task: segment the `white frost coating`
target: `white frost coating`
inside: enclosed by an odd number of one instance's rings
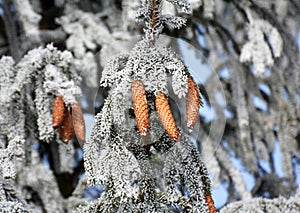
[[[127,62],[129,56],[127,55],[129,54],[122,54],[110,58],[107,62],[107,63],[102,72],[102,77],[100,81],[100,85],[104,87],[111,87],[116,81],[120,81],[118,79],[122,77],[122,73],[117,73],[119,72],[124,68]]]
[[[106,185],[110,183],[117,183],[115,195],[117,197],[132,197],[137,195],[135,194],[137,186],[134,185],[134,181],[137,180],[141,172],[137,161],[132,154],[126,148],[119,144],[118,144],[121,140],[121,138],[116,137],[115,140],[118,141],[117,144],[113,144],[111,148],[103,149],[101,152],[101,156],[99,160],[99,168],[97,171],[98,184]]]
[[[36,42],[40,40],[39,35],[39,23],[41,19],[41,15],[35,13],[31,5],[30,4],[29,0],[14,0],[14,5],[21,21],[22,22],[26,37],[31,40]]]
[[[1,212],[10,213],[17,213],[21,212],[23,213],[27,213],[31,212],[31,209],[27,206],[20,202],[8,201],[0,201],[0,206]]]
[[[273,52],[275,59],[281,56],[283,42],[281,37],[277,29],[270,25],[267,21],[261,20],[253,20],[251,17],[250,21],[248,33],[248,37],[249,41],[243,46],[240,57],[240,62],[252,62],[254,66],[254,72],[256,76],[260,76],[264,73],[266,66],[272,67],[274,63],[274,58],[273,60],[272,54]],[[264,36],[267,36],[270,47],[267,43]]]
[[[215,11],[215,0],[201,0],[203,1],[204,9],[204,16],[209,19],[212,19],[214,16],[213,12]]]
[[[80,78],[74,76],[76,75],[74,71],[75,68],[73,64],[72,56],[68,51],[61,52],[54,48],[52,43],[45,48],[41,48],[34,49],[28,52],[24,57],[15,67],[16,71],[15,70],[16,75],[7,95],[8,99],[6,101],[8,102],[13,97],[13,93],[21,90],[25,84],[29,83],[31,75],[38,76],[43,81],[43,70],[47,65],[51,64],[50,67],[54,67],[62,72],[58,75],[63,76],[63,82],[67,82],[68,77],[72,77],[73,79],[80,80]],[[72,91],[67,92],[66,97],[70,103],[74,103],[70,95],[80,95],[79,87],[72,83],[68,87],[73,87]],[[44,85],[44,89],[54,94],[57,94],[59,86],[55,83],[44,82],[46,85]],[[47,73],[52,76],[54,68],[53,68]],[[62,91],[70,89],[65,87],[68,85],[64,85],[65,88],[61,88]],[[53,86],[47,89],[47,85],[51,86]],[[73,80],[69,80],[69,82],[73,82]],[[55,88],[55,90],[51,90]]]
[[[102,138],[104,139],[108,139],[109,135],[111,131],[112,124],[113,124],[112,120],[112,116],[111,105],[110,107],[111,102],[110,98],[108,98],[103,107],[102,111],[98,114],[100,120],[99,132]],[[102,144],[107,145],[104,143],[108,141],[104,140],[102,142]]]
[[[81,69],[82,67],[81,75],[85,77],[83,78],[86,79],[86,84],[91,88],[95,88],[99,86],[98,84],[97,77],[98,68],[95,59],[95,57],[92,52],[87,52],[84,56],[82,60],[82,64]]]
[[[159,93],[169,94],[170,83],[175,94],[180,98],[185,97],[188,89],[188,79],[189,73],[181,58],[172,50],[158,45],[146,36],[143,40],[138,42],[128,54],[121,54],[109,60],[102,73],[100,84],[108,89],[108,94],[101,112],[97,114],[90,138],[84,146],[84,159],[87,181],[89,185],[100,184],[105,187],[105,191],[98,201],[79,208],[77,212],[89,212],[95,209],[102,212],[124,212],[135,209],[139,212],[166,212],[168,205],[177,205],[186,206],[192,212],[207,212],[208,208],[205,199],[205,193],[210,193],[210,183],[206,169],[195,148],[186,137],[182,136],[180,140],[181,147],[174,148],[174,143],[166,134],[161,124],[155,111],[154,98]],[[134,79],[143,82],[151,110],[150,117],[150,132],[145,136],[141,136],[135,129],[136,123],[130,112],[133,108],[131,86]],[[180,184],[178,177],[182,175],[190,196],[195,197],[193,201],[189,201],[176,190],[176,184]],[[166,153],[173,146],[172,156],[167,157],[159,152]],[[168,169],[162,170],[165,165],[162,161],[170,164]],[[145,142],[152,144],[150,150],[145,146]],[[173,1],[171,2],[180,5],[183,1]],[[140,200],[141,193],[146,202]],[[162,183],[157,183],[159,177]],[[164,16],[160,16],[162,22]],[[172,84],[168,80],[172,78]],[[145,153],[149,152],[149,156]]]
[[[167,26],[171,29],[179,29],[183,26],[185,25],[186,21],[186,19],[181,17],[174,17],[174,16],[170,14],[165,14],[167,15],[162,15],[160,18],[161,21],[165,22]]]
[[[190,1],[184,0],[166,0],[169,2],[175,6],[175,7],[179,8],[180,11],[184,13],[190,14],[192,12],[191,10],[191,6],[189,2]]]
[[[190,3],[193,10],[195,10],[199,9],[199,8],[203,3],[203,1],[201,0],[189,0]]]
[[[269,41],[272,48],[273,53],[276,58],[281,56],[281,54],[283,47],[283,42],[281,37],[277,29],[275,28],[267,22],[263,20],[257,20],[258,24],[262,27],[260,28],[263,29],[265,34],[268,35]]]
[[[164,2],[164,4],[162,6],[162,13],[165,14],[175,15],[176,13],[175,6],[173,5],[169,2]]]
[[[64,101],[66,105],[68,105],[72,106],[76,101],[75,97],[80,96],[81,92],[80,88],[75,84],[73,80],[68,80],[68,79],[58,67],[51,64],[50,64],[45,67],[45,77],[44,88],[46,93],[48,93],[63,96]]]
[[[1,159],[1,170],[2,174],[5,179],[15,179],[16,175],[16,169],[13,161],[8,157]]]
[[[212,19],[214,17],[215,5],[215,0],[189,0],[190,4],[191,4],[191,8],[194,10],[198,10],[202,5],[203,8],[203,15],[205,18]]]
[[[169,51],[167,58],[169,59],[165,60],[164,65],[166,68],[172,72],[172,85],[175,95],[176,95],[180,98],[186,97],[184,96],[186,95],[188,88],[188,83],[187,85],[188,79],[187,73],[187,68],[183,63],[182,59],[174,52]]]
[[[0,76],[0,94],[1,92],[0,100],[0,104],[3,104],[5,100],[7,100],[10,98],[8,97],[11,85],[13,83],[14,75],[15,75],[13,65],[14,67],[14,61],[12,57],[3,56],[0,60],[0,65],[1,69]],[[0,119],[0,123],[2,121],[4,120]]]
[[[60,167],[59,171],[62,173],[63,172],[67,172],[71,174],[73,172],[74,162],[74,157],[75,151],[74,146],[70,144],[66,144],[59,142],[58,145]]]
[[[164,47],[156,46],[158,45],[150,46],[147,40],[143,40],[138,42],[129,55],[125,54],[118,55],[117,57],[111,59],[105,67],[102,73],[101,86],[106,87],[112,87],[111,95],[111,103],[113,122],[120,128],[127,129],[126,125],[124,126],[126,118],[125,116],[128,109],[132,108],[131,91],[131,82],[134,80],[139,80],[143,83],[145,90],[157,94],[161,92],[168,95],[167,76],[172,75],[172,86],[175,93],[180,98],[185,97],[187,90],[187,70],[183,63],[173,51]]]
[[[75,103],[75,98],[81,94],[80,89],[71,78],[76,80],[78,84],[80,79],[74,66],[74,62],[71,54],[67,51],[62,52],[58,50],[50,44],[45,48],[37,48],[28,52],[19,63],[15,65],[12,59],[4,57],[0,60],[0,64],[3,69],[0,85],[0,105],[4,107],[0,108],[2,118],[1,126],[2,134],[7,135],[11,141],[17,135],[21,137],[25,137],[25,121],[24,102],[32,103],[31,109],[37,116],[37,125],[38,131],[35,130],[35,124],[31,127],[30,131],[38,133],[40,140],[50,141],[54,134],[52,126],[51,101],[54,95],[63,95],[66,105],[71,105]],[[30,88],[35,93],[34,100],[24,93]],[[32,123],[31,118],[27,118],[27,121]]]
[[[186,68],[182,62],[175,53],[171,50],[157,45],[153,46],[149,46],[147,39],[137,43],[130,53],[125,69],[127,74],[131,74],[131,79],[140,80],[142,81],[147,91],[152,91],[156,93],[161,92],[168,94],[167,87],[167,78],[168,74],[176,76],[174,78],[175,81],[174,86],[175,93],[182,96],[187,92],[187,79]],[[114,78],[118,81],[117,77],[121,78],[125,76],[119,75]],[[107,78],[103,74],[102,81],[103,81]],[[110,80],[113,77],[108,76]],[[166,64],[170,64],[167,67]],[[178,88],[177,85],[181,85]]]
[[[42,85],[42,81],[41,77],[38,77],[38,84],[35,91],[35,97],[36,95],[35,101],[35,105],[38,117],[37,121],[39,133],[39,139],[42,140],[49,142],[53,137],[54,133],[54,129],[52,127],[52,115],[50,110],[51,106],[50,101]]]
[[[89,50],[93,50],[99,45],[104,46],[102,45],[108,44],[112,42],[112,38],[108,30],[105,26],[101,24],[100,18],[91,13],[87,13],[79,10],[71,11],[69,14],[58,19],[57,22],[61,25],[63,29],[69,36],[66,42],[68,49],[73,51],[77,59],[78,58],[83,58],[85,53]]]
[[[98,154],[99,144],[93,141],[96,139],[93,140],[91,139],[85,143],[84,144],[84,160],[85,174],[87,178],[87,184],[91,186],[94,186],[96,183],[96,174],[98,170],[98,164],[99,152]]]
[[[125,123],[126,121],[126,111],[132,106],[130,93],[131,95],[131,82],[127,76],[123,76],[124,79],[120,82],[120,85],[113,90],[111,94],[112,99],[111,102],[111,109],[113,119],[113,123],[119,127],[120,128],[125,129],[126,127]]]
[[[125,125],[126,118],[126,114],[129,108],[132,108],[131,91],[131,82],[134,80],[140,80],[143,84],[146,91],[156,94],[161,92],[167,95],[169,93],[167,80],[168,76],[172,76],[172,87],[176,95],[180,98],[185,97],[187,90],[187,80],[188,76],[187,69],[180,58],[170,49],[156,45],[149,45],[149,40],[145,39],[137,43],[131,51],[129,55],[125,54],[118,55],[110,60],[104,68],[100,84],[104,87],[111,87],[112,89],[110,93],[111,101],[111,106],[110,104],[114,124],[123,129],[129,127]]]
[[[23,139],[19,136],[15,136],[12,140],[9,141],[7,148],[3,149],[0,150],[0,172],[5,179],[15,179],[17,173],[18,167],[17,161],[21,161],[25,159],[24,158],[25,153],[24,148],[25,140]]]
[[[110,106],[110,101],[108,98],[103,107],[103,110],[95,116],[95,118],[93,126],[90,137],[86,143],[84,143],[84,160],[85,174],[87,179],[87,183],[92,186],[97,183],[96,182],[96,175],[98,168],[99,151],[100,139],[101,141],[101,146],[102,148],[107,146],[107,142],[110,136],[112,121]]]
[[[185,25],[186,21],[184,18],[181,18],[176,16],[172,14],[162,14],[163,2],[164,1],[159,1],[155,2],[157,3],[154,9],[156,15],[154,19],[155,19],[155,25],[153,26],[152,14],[153,10],[152,5],[150,5],[148,1],[143,1],[141,7],[137,10],[136,15],[136,21],[139,22],[143,22],[145,26],[144,30],[147,38],[154,40],[156,39],[158,35],[163,31],[164,25],[168,25],[172,27],[172,28],[176,28],[178,29]],[[166,0],[176,7],[180,12],[188,14],[190,14],[192,10],[191,9],[191,5],[185,0],[177,1],[179,0]]]
[[[113,36],[110,33],[107,28],[99,18],[98,14],[94,14],[85,12],[78,10],[74,10],[74,8],[68,8],[69,12],[67,12],[65,16],[59,18],[57,21],[62,27],[68,36],[66,43],[67,48],[73,52],[76,58],[78,64],[78,68],[80,68],[82,76],[84,76],[86,80],[86,84],[90,87],[94,87],[98,86],[96,81],[98,73],[98,68],[96,62],[95,57],[92,52],[96,51],[97,48],[104,47],[111,44],[114,40]]]
[[[223,208],[221,209],[220,213],[229,213],[233,212],[240,213],[264,212],[266,213],[281,212],[286,212],[295,213],[300,212],[300,203],[299,199],[296,195],[295,197],[291,197],[288,199],[281,197],[273,199],[259,198],[254,198],[247,202],[243,201],[234,202],[229,204]]]
[[[43,204],[47,212],[63,212],[63,208],[62,204],[63,198],[62,198],[58,188],[57,183],[55,180],[55,176],[54,176],[52,171],[48,169],[42,164],[38,164],[33,166],[25,169],[23,175],[24,179],[20,181],[25,185],[32,187],[37,193],[40,197]]]
[[[241,197],[242,200],[249,200],[252,198],[251,193],[250,194],[247,190],[247,188],[240,170],[233,165],[231,161],[228,161],[229,158],[230,160],[230,155],[228,154],[223,150],[218,150],[217,154],[220,161],[224,162],[223,165],[230,174],[230,176],[236,184],[235,186],[237,191]]]
[[[297,102],[299,100],[297,92],[299,93],[297,81],[299,83],[297,76],[299,76],[299,72],[294,72],[295,70],[291,62],[295,62],[298,56],[289,44],[293,44],[294,40],[299,24],[295,19],[300,15],[294,12],[297,10],[290,4],[298,5],[298,1],[286,1],[276,0],[274,1],[252,1],[252,3],[257,3],[268,10],[268,11],[275,16],[267,18],[275,22],[269,22],[274,24],[278,21],[284,25],[284,29],[281,29],[280,33],[285,39],[285,44],[288,45],[283,60],[278,60],[279,63],[276,62],[276,67],[274,66],[274,72],[272,72],[270,78],[263,80],[263,83],[269,84],[271,96],[267,96],[272,99],[268,106],[267,112],[262,112],[258,110],[251,110],[251,101],[247,95],[246,103],[250,103],[246,107],[250,116],[250,122],[246,119],[240,119],[241,126],[246,126],[248,123],[251,127],[251,132],[254,133],[254,140],[256,140],[260,146],[266,146],[269,150],[264,155],[273,152],[275,136],[273,135],[278,135],[278,139],[280,142],[280,147],[282,144],[282,162],[285,178],[289,178],[289,183],[283,185],[293,185],[294,178],[292,178],[298,168],[293,167],[291,160],[300,155],[295,145],[297,145],[297,141],[294,134],[294,130],[298,130],[297,121],[299,121],[299,112]],[[56,62],[52,63],[50,59],[44,60],[41,56],[40,51],[36,51],[35,57],[32,57],[32,61],[36,64],[34,69],[31,69],[31,63],[21,66],[25,68],[15,68],[13,60],[9,58],[7,62],[4,62],[5,65],[1,64],[0,80],[4,84],[0,86],[1,93],[0,98],[0,140],[7,143],[1,143],[1,148],[8,144],[5,137],[7,132],[13,132],[8,136],[12,138],[16,135],[24,135],[19,131],[13,131],[12,124],[16,124],[15,129],[19,129],[22,125],[19,121],[19,117],[23,120],[20,115],[26,115],[26,121],[31,118],[33,121],[29,128],[27,123],[25,131],[37,134],[38,132],[36,128],[36,116],[34,105],[32,102],[28,102],[28,98],[24,101],[19,101],[18,103],[27,103],[32,107],[24,108],[25,112],[11,111],[5,109],[10,108],[15,104],[11,100],[15,101],[19,98],[24,100],[24,97],[18,97],[19,91],[22,95],[26,90],[32,91],[32,87],[34,87],[31,80],[32,76],[43,73],[45,65],[50,61],[50,64],[54,64],[60,67]],[[241,41],[243,41],[245,33],[244,25],[245,21],[244,18],[240,12],[234,9],[233,12],[225,13],[232,9],[235,5],[227,1],[217,1],[218,12],[221,19],[219,19],[220,23],[233,34],[231,38],[227,37],[224,32],[218,32],[222,34],[217,35],[212,33],[215,30],[221,30],[214,26],[210,26],[208,35],[212,41],[212,45],[207,45],[210,55],[219,53],[223,48],[222,43],[226,41],[226,46],[231,48],[231,42],[227,43],[226,38],[237,42],[236,45],[237,49],[241,48]],[[108,19],[103,15],[100,17],[104,18],[101,22],[106,22],[114,33],[115,32],[121,29],[117,25],[123,25],[123,23],[129,27],[124,30],[128,30],[125,35],[128,36],[130,32],[137,32],[131,30],[136,28],[136,24],[129,25],[127,19],[119,19],[119,14],[108,14]],[[235,117],[235,105],[240,106],[241,100],[233,95],[231,89],[233,84],[225,79],[224,83],[230,87],[226,91],[229,102],[228,107]],[[22,202],[14,202],[2,201],[0,207],[1,211],[13,212],[14,210],[25,211],[18,207],[19,206],[24,207]],[[257,84],[261,81],[251,81],[251,80],[241,86],[241,90],[243,93],[260,94],[257,88]],[[289,94],[288,102],[290,102],[293,106],[288,108],[280,107],[280,105],[278,110],[278,104],[282,105],[284,101],[277,89],[281,86],[286,86]],[[235,155],[238,151],[243,149],[238,147],[245,147],[245,144],[240,141],[239,135],[245,135],[237,132],[236,136],[232,140],[236,146],[230,146],[230,151],[234,151]],[[103,6],[104,10],[106,10],[108,4],[115,4],[116,1],[97,1],[98,3],[94,1],[92,6],[94,10],[94,4],[98,8]],[[123,52],[123,46],[108,44],[101,49],[101,54],[107,55],[103,48],[110,49],[116,49]],[[28,137],[26,133],[26,147],[24,150],[30,150],[30,144],[37,141],[33,134]],[[196,12],[200,10],[206,11],[206,7],[204,1],[198,0],[190,0],[190,2],[195,2],[198,6]],[[82,44],[85,51],[83,60],[85,60],[86,53],[93,52],[86,48],[95,48],[92,42],[86,42]],[[45,211],[44,206],[37,204],[32,204],[32,208],[30,212],[41,212]],[[160,128],[150,129],[157,134],[153,138],[158,139],[162,134],[164,130],[161,126]],[[221,180],[228,180],[234,173],[230,174],[228,171],[222,171]],[[230,127],[236,130],[238,124],[235,118],[229,120],[228,122]],[[170,202],[175,201],[178,196],[176,193],[172,194],[176,189],[172,188],[175,190],[170,192],[170,196],[167,196]],[[237,155],[244,159],[248,158],[249,155],[255,156],[256,150],[248,151],[249,154],[245,155]],[[228,198],[228,202],[229,202],[237,198],[239,193],[231,193]],[[4,72],[3,69],[6,69],[7,64],[7,69],[11,70],[11,77],[3,77]],[[75,1],[67,0],[60,11],[62,11],[71,4],[68,3],[74,4]],[[19,73],[17,79],[13,76],[22,70],[23,75],[28,77],[24,78],[24,81],[19,79],[22,76]],[[19,180],[25,176],[19,176],[15,182],[17,188],[22,188],[19,183]],[[253,211],[258,208],[257,202],[247,208]],[[27,193],[23,193],[28,201],[30,197],[32,195],[32,191],[28,191]],[[235,1],[240,5],[242,10],[246,7],[244,3],[245,1]],[[63,203],[64,210],[75,209],[68,205],[64,205]],[[237,185],[235,179],[229,183],[231,187]],[[219,65],[224,63],[223,57],[219,57]],[[269,206],[261,209],[269,209],[275,212],[274,206],[269,208]],[[192,39],[197,39],[192,34],[188,33],[188,37]],[[124,33],[119,31],[118,39],[123,37]],[[272,46],[271,50],[273,51],[275,57],[277,53],[271,44],[268,48]],[[268,43],[273,44],[281,44],[278,42],[272,42],[270,37]],[[247,73],[241,75],[241,78],[248,79]],[[240,211],[243,212],[244,208],[240,206],[246,203],[239,203]],[[94,211],[86,211],[89,212],[96,212],[98,205],[94,204]],[[228,159],[219,159],[219,163],[222,162],[226,163]],[[30,0],[31,4],[35,2],[41,2],[41,0]],[[206,125],[202,127],[200,132],[205,132]],[[257,12],[257,8],[251,7],[252,12]],[[286,124],[291,124],[295,122],[296,120],[296,126],[294,127]],[[284,36],[284,34],[291,34],[290,39]],[[230,56],[224,60],[233,61]],[[204,16],[204,14],[195,14],[197,17]],[[110,131],[111,125],[104,127]],[[100,59],[101,67],[105,60]],[[283,202],[275,205],[284,205],[287,203]],[[17,92],[17,85],[21,85],[20,89]],[[15,155],[12,159],[15,166]],[[15,91],[12,97],[10,92],[10,91]],[[1,196],[1,201],[4,200],[5,196]],[[217,60],[212,60],[215,66]],[[276,126],[281,124],[278,131]],[[264,14],[257,13],[257,17]],[[278,119],[275,117],[283,117],[284,119]],[[60,205],[60,203],[56,201],[55,205]],[[66,64],[61,66],[65,67],[70,66]],[[298,52],[297,45],[294,45],[295,48]],[[290,194],[292,191],[288,191],[286,195]],[[127,11],[122,8],[122,13]],[[287,71],[283,73],[279,70],[284,70]],[[299,208],[294,211],[299,213]],[[69,38],[73,35],[69,34],[67,38]],[[209,161],[207,165],[209,165],[213,162]],[[219,164],[216,168],[222,168]],[[192,27],[187,30],[191,32]],[[66,61],[66,57],[62,57],[65,58],[62,62]],[[31,96],[33,94],[31,93],[26,94]],[[264,128],[266,127],[265,123],[267,123],[268,128]],[[272,136],[265,136],[266,133]],[[108,136],[107,143],[110,143]],[[21,84],[17,84],[17,82],[23,82]],[[53,96],[49,96],[50,101]],[[290,116],[284,112],[289,112]],[[258,152],[261,147],[257,147]],[[98,154],[94,157],[98,159]],[[1,186],[6,183],[1,182]],[[298,192],[298,202],[300,198]],[[292,204],[288,200],[288,205]],[[40,211],[35,210],[40,207]],[[127,0],[129,3],[134,1]],[[134,9],[130,12],[135,13]],[[265,141],[261,142],[262,137]],[[4,189],[5,193],[9,190]],[[125,212],[120,209],[118,210],[121,212]],[[12,11],[13,14],[18,11]],[[99,47],[93,50],[95,52]],[[84,68],[79,66],[80,70]],[[233,212],[231,209],[227,212]],[[203,7],[199,8],[202,3]],[[0,51],[4,51],[2,47]],[[236,68],[240,67],[236,64]],[[216,71],[220,71],[217,67]],[[238,68],[234,70],[238,72]],[[231,72],[230,78],[233,76]],[[16,114],[12,112],[20,112]],[[95,147],[99,147],[97,143]],[[27,160],[22,162],[28,162],[28,158]],[[159,211],[151,211],[155,213]],[[232,52],[229,54],[234,57],[232,54]],[[111,85],[114,85],[113,80]],[[15,85],[11,82],[16,82]],[[107,211],[110,212],[117,212],[115,211]],[[23,10],[20,8],[16,10]],[[167,14],[170,12],[163,12]],[[241,27],[235,28],[238,26],[243,26]],[[80,59],[76,61],[81,62]],[[8,177],[12,175],[5,175]],[[76,202],[70,200],[69,202]],[[76,0],[77,3],[80,0]],[[70,14],[67,11],[66,14]],[[298,67],[296,62],[296,68]],[[92,73],[90,76],[94,76]],[[25,87],[22,85],[28,85]],[[274,134],[275,131],[278,134]],[[25,166],[31,166],[30,164]],[[211,0],[206,1],[212,2]],[[16,87],[11,87],[13,85]],[[105,122],[104,120],[101,124]]]
[[[221,170],[218,164],[218,160],[216,155],[212,155],[211,153],[214,153],[215,149],[214,151],[215,147],[213,145],[213,140],[212,142],[209,138],[208,143],[206,143],[204,149],[202,149],[206,151],[202,151],[201,154],[202,159],[210,159],[205,162],[205,165],[208,169],[208,171],[211,177],[212,187],[216,187],[215,188],[219,187],[219,179],[221,174]]]
[[[123,29],[126,31],[130,25],[131,27],[134,26],[136,24],[135,21],[136,12],[140,5],[140,0],[123,0],[122,3],[122,10],[123,8],[122,16],[122,20],[124,20],[123,25]]]

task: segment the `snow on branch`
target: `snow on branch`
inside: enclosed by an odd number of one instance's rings
[[[26,38],[31,40],[33,42],[38,43],[40,40],[39,23],[42,17],[34,11],[31,5],[29,0],[13,0],[15,8],[18,14],[23,26],[25,32]]]
[[[47,212],[62,212],[63,210],[60,199],[60,194],[54,175],[40,162],[30,165],[34,160],[30,158],[30,153],[34,154],[31,145],[39,140],[50,142],[54,137],[54,130],[52,125],[51,101],[56,96],[62,96],[67,107],[72,105],[76,102],[75,98],[81,94],[81,90],[79,86],[80,81],[80,77],[74,63],[72,55],[67,51],[62,52],[58,50],[51,44],[44,48],[40,47],[29,51],[16,65],[11,57],[1,57],[0,62],[1,71],[0,74],[0,130],[0,177],[1,185],[14,184],[17,179],[19,185],[33,188],[39,195]],[[1,199],[0,206],[5,205],[6,212],[25,212],[33,210],[23,202],[22,193],[13,195],[14,200],[11,200],[8,194],[11,191],[5,187],[3,189],[6,195]],[[71,162],[67,162],[62,161],[62,170],[70,170]]]
[[[161,21],[166,23],[165,24],[170,28],[173,29],[177,28],[175,29],[180,29],[181,27],[181,26],[185,25],[186,21],[186,19],[179,17],[174,17],[173,15],[167,14],[166,15],[162,15],[161,17]]]
[[[274,63],[274,58],[277,58],[281,56],[283,43],[282,39],[277,29],[273,27],[270,23],[264,20],[255,20],[250,16],[250,22],[248,32],[248,37],[249,41],[243,46],[242,51],[240,57],[240,62],[248,62],[253,63],[254,68],[254,72],[256,76],[261,76],[264,72],[267,67],[272,67]]]
[[[24,127],[10,131],[8,131],[16,125],[14,123],[26,125],[20,119],[25,119],[25,112],[22,111],[24,103],[28,97],[25,95],[28,90],[33,90],[35,94],[34,102],[36,111],[39,136],[40,140],[50,141],[53,135],[51,108],[50,100],[52,99],[52,95],[57,96],[63,96],[64,101],[67,106],[71,106],[76,102],[75,98],[81,94],[81,90],[78,85],[80,80],[73,62],[72,55],[67,51],[62,52],[53,47],[53,45],[47,45],[47,47],[34,49],[28,52],[18,64],[14,64],[13,60],[8,57],[4,57],[0,60],[1,66],[4,68],[3,75],[5,81],[0,81],[1,86],[0,88],[1,100],[0,98],[1,111],[7,111],[0,114],[4,116],[1,128],[3,130],[7,130],[6,135],[13,133],[16,134],[8,138],[14,138],[17,134],[22,136],[25,134],[16,133],[18,131],[24,131]],[[19,107],[20,109],[14,111],[13,107]],[[19,119],[18,123],[14,118]],[[19,114],[19,118],[15,116]],[[77,80],[76,83],[73,79]]]
[[[168,25],[172,28],[176,28],[178,29],[185,25],[187,19],[178,17],[172,14],[162,14],[162,9],[163,1],[161,0],[155,0],[147,1],[143,0],[141,6],[138,10],[136,14],[136,18],[137,22],[143,22],[145,26],[146,37],[154,39],[155,38],[161,33],[164,27],[164,25]],[[167,0],[182,12],[188,14],[192,13],[191,12],[191,7],[189,3],[185,0]]]
[[[74,11],[69,11],[68,15],[63,16],[56,20],[58,24],[60,24],[65,32],[67,33],[68,37],[66,41],[66,45],[69,51],[73,51],[76,58],[83,58],[85,53],[89,50],[95,50],[97,47],[97,45],[102,46],[111,42],[112,38],[108,30],[101,21],[99,17],[96,15],[78,10],[72,10]]]
[[[169,94],[175,94],[177,99],[185,98],[188,93],[188,79],[192,80],[188,69],[181,58],[171,49],[158,45],[146,36],[143,40],[138,42],[128,54],[117,55],[109,60],[102,73],[100,84],[108,90],[108,96],[105,100],[102,110],[96,116],[90,139],[84,145],[84,163],[86,171],[87,182],[91,185],[100,184],[104,186],[105,192],[97,201],[80,207],[77,211],[90,211],[97,209],[102,212],[125,212],[133,209],[139,212],[165,212],[170,210],[170,206],[179,205],[186,211],[197,212],[208,212],[207,200],[210,196],[210,181],[205,167],[201,160],[198,152],[188,137],[183,133],[181,128],[177,147],[170,135],[163,130],[163,126],[159,121],[157,109],[158,102],[155,102],[155,97],[162,93],[166,98]],[[150,131],[145,137],[136,130],[136,123],[130,111],[136,108],[133,103],[134,96],[133,91],[133,82],[141,82],[144,92],[143,100],[147,99],[151,111],[149,117]],[[192,199],[187,198],[176,189],[177,184],[182,184],[180,180],[184,181],[186,189]],[[159,176],[159,183],[157,180],[155,176]],[[162,165],[157,167],[153,165]]]
[[[0,208],[2,212],[15,212],[30,213],[31,211],[31,209],[27,206],[20,202],[6,201],[0,201]]]
[[[184,13],[190,14],[192,12],[191,10],[191,6],[189,2],[185,0],[166,0],[169,2],[179,9]]]
[[[295,213],[300,211],[299,200],[300,199],[295,196],[296,197],[291,197],[288,199],[281,197],[275,199],[257,198],[251,200],[247,202],[243,201],[235,202],[230,204],[223,208],[222,209],[220,213],[232,213],[230,212],[250,213],[254,211],[257,212],[264,212],[268,213],[277,212],[295,212]]]
[[[114,88],[111,97],[112,99],[111,110],[114,121],[118,126],[123,126],[125,119],[125,109],[132,107],[131,102],[131,97],[127,95],[123,95],[130,93],[131,87],[131,82],[134,80],[142,80],[146,90],[157,94],[161,92],[168,95],[167,80],[170,76],[172,79],[172,86],[175,94],[180,98],[185,97],[187,90],[187,81],[188,77],[187,68],[182,62],[180,58],[170,49],[158,46],[150,47],[147,40],[143,40],[138,42],[129,55],[120,55],[108,62],[103,71],[101,81],[101,86],[105,87],[107,86]]]
[[[121,78],[121,72],[120,72],[124,67],[125,66],[129,56],[126,54],[121,54],[119,55],[114,57],[108,60],[107,64],[104,68],[102,72],[102,77],[100,82],[101,86],[106,87],[110,87],[115,83],[118,78]]]
[[[86,12],[76,9],[72,8],[68,8],[68,12],[63,16],[55,20],[59,24],[60,24],[63,30],[67,34],[66,45],[67,49],[73,53],[75,57],[77,66],[81,68],[81,75],[85,78],[86,84],[92,87],[98,87],[97,76],[98,69],[95,54],[101,46],[102,51],[104,47],[109,46],[114,40],[112,35],[101,19],[99,14],[95,14]]]

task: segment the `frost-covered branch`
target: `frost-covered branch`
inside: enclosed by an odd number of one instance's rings
[[[288,199],[287,199],[283,197],[281,197],[274,199],[256,198],[247,202],[243,201],[232,203],[228,205],[219,212],[224,213],[229,212],[227,213],[236,212],[243,212],[248,213],[253,212],[253,210],[257,211],[258,212],[262,211],[263,212],[294,212],[299,212],[300,210],[299,201],[297,197],[292,197]]]
[[[145,27],[144,31],[145,31],[147,37],[151,39],[156,39],[158,35],[162,32],[164,25],[168,25],[172,28],[176,28],[178,29],[185,25],[186,21],[186,19],[185,18],[177,17],[172,14],[162,14],[162,8],[163,0],[149,0],[151,1],[144,0],[141,5],[136,14],[136,18],[138,22],[144,22]],[[182,12],[189,14],[191,13],[191,9],[190,5],[187,1],[183,0],[167,0]]]
[[[280,35],[276,28],[272,27],[269,23],[263,20],[253,20],[248,11],[248,17],[250,21],[248,34],[249,42],[244,45],[241,52],[240,61],[243,62],[252,62],[254,67],[254,73],[259,76],[263,74],[267,66],[272,67],[274,63],[274,58],[280,57],[282,51],[282,47],[283,43]]]

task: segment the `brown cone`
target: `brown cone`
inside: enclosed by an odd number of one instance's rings
[[[59,128],[58,130],[59,130],[60,139],[66,144],[73,138],[74,134],[74,130],[72,122],[71,115],[69,111],[66,111],[65,114],[64,118],[63,123]]]
[[[57,128],[62,125],[64,117],[65,109],[63,98],[62,96],[59,96],[55,98],[52,105],[52,124],[53,128]]]
[[[85,124],[82,110],[79,104],[77,102],[73,105],[72,110],[72,118],[74,129],[76,135],[79,140],[84,142],[85,140]]]
[[[206,195],[205,198],[208,206],[209,212],[210,213],[216,213],[217,212],[215,206],[214,207],[214,202],[211,196],[212,195]]]
[[[143,86],[142,82],[138,81],[139,80],[134,80],[132,83],[132,97],[134,109],[134,112],[138,129],[141,135],[147,135],[149,128],[149,114],[148,103],[146,97],[146,93]]]
[[[201,98],[200,98],[198,89],[197,85],[194,81],[192,77],[189,77],[188,82],[188,90],[186,102],[186,109],[187,125],[189,129],[193,128],[197,121],[199,110],[201,102]]]
[[[179,136],[179,132],[177,128],[176,123],[173,117],[168,101],[167,97],[162,93],[159,93],[156,97],[155,103],[156,109],[156,110],[163,125],[166,131],[170,138],[176,142],[178,141]]]

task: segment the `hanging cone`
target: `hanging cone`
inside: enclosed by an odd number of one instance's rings
[[[57,96],[54,100],[52,106],[52,124],[53,128],[57,128],[62,125],[64,117],[65,109],[63,98],[62,96]]]
[[[148,103],[146,97],[146,93],[143,86],[142,82],[136,80],[132,82],[132,101],[133,99],[134,112],[138,129],[141,135],[147,135],[149,128],[149,114]]]
[[[85,124],[82,110],[79,104],[77,102],[73,105],[72,110],[72,118],[75,134],[79,140],[84,142],[85,140]]]
[[[168,101],[167,97],[162,93],[159,93],[156,97],[155,103],[156,109],[156,110],[163,125],[166,131],[170,138],[176,142],[178,141],[179,136],[179,132],[177,128],[176,123],[173,117]]]
[[[211,196],[212,195],[206,195],[205,197],[207,205],[208,205],[209,213],[217,213],[216,209],[214,205],[214,202]]]
[[[63,123],[59,128],[58,130],[59,130],[60,139],[66,144],[73,138],[74,134],[74,130],[72,122],[71,115],[69,111],[66,111],[65,114],[64,118]]]
[[[194,81],[192,77],[189,77],[188,82],[188,90],[186,102],[186,111],[187,123],[187,127],[191,129],[193,128],[197,121],[200,105],[201,104],[202,104],[198,89],[197,85]]]

